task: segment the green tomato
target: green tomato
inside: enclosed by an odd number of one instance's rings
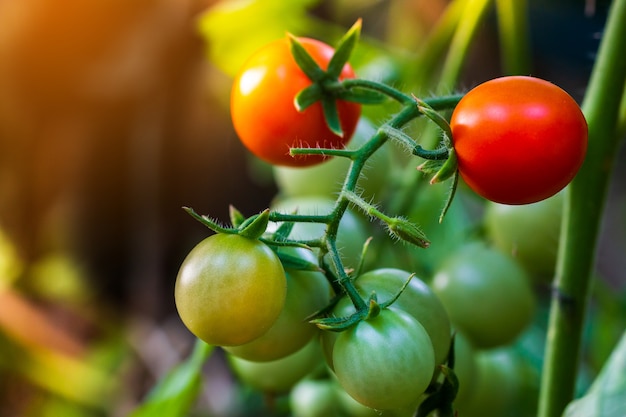
[[[413,277],[400,296],[389,308],[403,310],[415,318],[426,330],[432,343],[435,354],[435,362],[439,364],[443,363],[448,355],[451,339],[451,327],[448,315],[442,303],[431,289],[419,278]],[[366,299],[375,291],[378,301],[382,302],[392,299],[410,277],[410,273],[399,269],[391,268],[379,268],[365,273],[358,277],[353,283],[362,297]],[[348,297],[343,297],[332,312],[334,316],[348,316],[355,312],[354,306]],[[322,337],[326,358],[330,357],[337,334],[332,332],[323,332]]]
[[[518,400],[521,394],[521,382],[522,370],[519,361],[511,348],[482,351],[476,354],[476,375],[471,397],[464,403],[459,402],[455,404],[459,414],[466,417],[499,417],[515,414],[519,409]]]
[[[409,314],[401,310],[383,309],[379,315],[362,321],[340,333],[333,349],[333,363],[337,379],[346,392],[362,404],[375,409],[385,410],[402,409],[411,406],[417,402],[430,383],[434,373],[435,365],[434,351],[429,337],[423,326]]]
[[[284,307],[278,318],[269,330],[260,337],[247,344],[225,348],[230,354],[252,361],[266,361],[278,359],[288,355],[300,349],[318,333],[317,327],[304,319],[325,306],[330,302],[331,286],[323,273],[290,269],[286,268],[287,284],[287,294]],[[300,257],[315,264],[316,258],[311,251],[300,248],[283,248],[278,250]]]
[[[324,362],[318,338],[314,338],[302,348],[293,354],[276,360],[263,362],[250,361],[228,354],[227,359],[231,369],[241,383],[263,392],[276,394],[288,392],[296,383],[322,366]]]
[[[341,220],[337,235],[337,246],[340,252],[345,267],[356,267],[360,262],[362,247],[368,236],[362,220],[352,210],[346,210]],[[330,213],[334,208],[335,200],[325,197],[309,196],[283,199],[279,199],[270,206],[272,210],[286,214],[295,212],[306,215],[322,215]],[[317,239],[323,236],[326,228],[326,224],[316,223],[298,222],[294,226],[290,235],[292,239],[304,240]],[[267,229],[271,232],[277,228],[277,224],[270,222]]]
[[[341,190],[351,162],[348,158],[335,157],[313,166],[303,167],[273,166],[273,172],[280,194],[286,197],[307,196],[322,196],[335,197]],[[379,193],[386,182],[391,164],[391,157],[387,146],[383,146],[369,159],[358,181],[357,186],[363,193],[363,197],[372,197]],[[366,143],[376,132],[375,128],[367,119],[361,118],[358,123],[353,137],[346,147],[350,150],[356,150]]]
[[[320,417],[337,416],[340,412],[336,389],[332,381],[328,379],[303,379],[296,384],[291,391],[289,397],[289,402],[292,414],[292,417]]]
[[[473,242],[452,253],[439,269],[432,280],[432,287],[448,312],[453,326],[463,333],[473,345],[479,348],[490,348],[511,343],[531,322],[534,314],[535,300],[534,294],[525,271],[509,256],[480,242]]]
[[[212,345],[231,346],[247,343],[261,336],[273,325],[281,312],[285,303],[286,291],[286,279],[284,270],[278,257],[270,248],[258,240],[250,239],[238,235],[216,234],[205,239],[192,249],[181,265],[175,284],[175,301],[178,312],[184,324],[199,338]]]
[[[557,257],[560,233],[564,193],[560,192],[554,196],[536,203],[524,205],[508,205],[489,202],[486,206],[484,221],[487,235],[494,245],[505,253],[509,253],[535,277],[541,280],[549,280],[553,277]]]

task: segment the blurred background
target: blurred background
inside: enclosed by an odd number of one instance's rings
[[[178,268],[186,253],[210,232],[182,211],[183,205],[226,222],[230,203],[248,216],[266,208],[277,191],[269,168],[252,159],[236,138],[229,119],[228,94],[234,70],[255,47],[288,31],[333,41],[362,16],[364,46],[354,63],[360,74],[387,80],[407,91],[433,93],[438,85],[411,79],[412,60],[449,5],[446,0],[311,0],[295,2],[215,0],[4,0],[0,2],[0,416],[123,416],[135,407],[158,378],[189,353],[193,340],[176,315],[172,289]],[[551,80],[581,101],[604,25],[608,2],[575,0],[544,1],[530,1],[529,74]],[[599,249],[598,270],[615,289],[624,289],[626,213],[624,164],[618,164]],[[461,91],[507,71],[502,65],[495,15],[488,13],[477,33],[455,87]]]

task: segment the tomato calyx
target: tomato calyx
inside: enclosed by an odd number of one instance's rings
[[[364,320],[369,320],[376,317],[385,309],[391,306],[397,300],[407,287],[415,274],[410,274],[400,289],[389,299],[383,302],[379,302],[376,292],[372,291],[367,300],[364,304],[365,308],[358,308],[355,303],[356,310],[352,315],[341,317],[325,317],[333,308],[342,297],[347,295],[341,294],[331,301],[331,303],[321,311],[311,316],[310,323],[315,324],[319,329],[337,332],[342,332]]]

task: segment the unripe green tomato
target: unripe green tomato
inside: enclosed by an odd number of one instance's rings
[[[451,340],[451,327],[448,315],[442,303],[431,289],[421,280],[417,277],[413,277],[400,296],[389,308],[403,310],[415,318],[426,330],[431,340],[435,354],[435,360],[437,364],[443,363],[447,356]],[[366,299],[375,291],[378,302],[382,303],[393,298],[412,274],[403,270],[392,268],[379,268],[365,273],[356,278],[354,284],[360,295]],[[348,297],[344,297],[336,306],[333,311],[333,315],[339,317],[349,316],[355,312],[354,306]],[[331,355],[334,342],[339,334],[332,332],[323,332],[322,335],[325,354],[328,359]]]
[[[333,359],[334,369],[337,379],[346,392],[362,404],[375,409],[386,410],[404,409],[416,403],[431,382],[435,368],[434,351],[429,337],[423,326],[409,314],[399,309],[382,309],[377,316],[362,321],[340,333],[333,349]]]
[[[328,379],[303,379],[296,384],[291,391],[289,397],[289,401],[292,417],[322,417],[337,416],[341,414],[336,391],[332,381]]]
[[[334,382],[336,393],[341,409],[346,417],[413,417],[417,408],[417,405],[395,410],[376,410],[362,404],[350,396],[335,379]]]
[[[359,263],[363,246],[368,236],[362,220],[352,211],[347,209],[341,220],[337,235],[337,245],[345,267],[356,267]],[[306,197],[280,198],[272,203],[271,209],[284,214],[293,214],[296,210],[299,214],[314,215],[322,215],[330,213],[334,207],[335,200],[327,197],[313,196]],[[318,239],[325,234],[326,225],[319,223],[299,222],[294,225],[289,238],[303,240]],[[268,227],[268,231],[276,230],[277,225],[271,221]]]
[[[511,348],[503,348],[478,352],[476,359],[477,370],[476,374],[475,385],[472,390],[472,395],[466,402],[455,404],[461,417],[500,417],[515,414],[519,406],[517,402],[521,394],[521,384],[520,379],[522,371],[520,364]]]
[[[322,272],[296,270],[287,268],[285,271],[287,279],[287,294],[284,307],[278,318],[269,330],[260,337],[247,344],[225,348],[230,354],[252,361],[266,361],[275,360],[293,353],[301,348],[313,338],[319,331],[317,327],[304,319],[325,306],[330,302],[331,286]],[[311,251],[301,248],[282,248],[280,250],[314,263],[318,261]]]
[[[306,344],[303,348],[292,354],[282,358],[273,361],[259,362],[248,361],[229,354],[227,356],[228,362],[233,372],[240,382],[260,391],[276,394],[288,392],[298,381],[315,371],[324,364],[323,355],[317,338],[313,338],[310,342]]]
[[[215,234],[205,239],[193,248],[182,263],[175,284],[175,301],[178,312],[184,324],[199,338],[212,345],[227,346],[239,345],[250,342],[265,333],[274,323],[283,309],[286,293],[286,279],[284,270],[278,257],[269,247],[258,240],[230,234]]]
[[[273,172],[280,194],[286,197],[305,196],[326,196],[334,198],[341,190],[351,162],[348,158],[334,157],[317,165],[303,167],[273,166]],[[382,188],[386,182],[391,164],[391,157],[387,146],[383,146],[370,157],[357,184],[358,189],[363,191],[363,197],[374,197]],[[353,137],[345,149],[354,150],[358,149],[372,137],[376,131],[374,126],[366,118],[361,118],[358,123]]]
[[[518,260],[533,276],[543,281],[548,281],[553,277],[557,257],[560,234],[564,192],[560,192],[549,198],[535,203],[524,205],[508,205],[490,202],[486,204],[484,222],[488,237],[496,247]]]
[[[483,349],[505,345],[514,341],[531,322],[534,314],[535,298],[531,285],[526,273],[517,262],[507,255],[480,242],[473,242],[452,253],[438,270],[430,284],[448,312],[453,327],[462,332],[475,347]]]

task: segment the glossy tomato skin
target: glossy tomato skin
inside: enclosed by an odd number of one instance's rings
[[[333,349],[333,361],[335,373],[340,384],[354,399],[371,408],[382,410],[404,409],[418,403],[420,397],[431,382],[435,367],[435,357],[431,341],[424,327],[409,314],[401,310],[383,309],[378,316],[363,321],[340,333]]]
[[[306,320],[307,317],[326,306],[330,301],[331,290],[330,285],[324,274],[318,271],[305,271],[286,268],[287,286],[287,294],[284,306],[280,314],[268,331],[258,338],[250,342],[239,346],[224,347],[231,354],[252,361],[269,361],[276,360],[289,355],[300,349],[318,334],[318,328]],[[280,250],[294,257],[298,257],[311,263],[317,263],[316,256],[309,250],[301,248],[281,248]]]
[[[293,157],[288,154],[291,147],[300,147],[343,148],[352,136],[361,113],[361,106],[356,103],[338,100],[337,105],[341,124],[344,135],[341,137],[328,130],[320,101],[299,113],[294,106],[294,99],[297,93],[311,85],[311,81],[299,67],[291,54],[289,40],[282,38],[266,45],[249,58],[236,76],[231,92],[231,116],[235,130],[243,144],[256,156],[274,165],[297,166],[307,166],[317,164],[325,160],[323,156],[303,156]],[[298,38],[303,46],[320,66],[325,70],[334,52],[333,48],[322,42],[308,38]],[[340,79],[356,77],[352,69],[347,63],[341,74]]]
[[[181,265],[175,284],[175,301],[178,312],[184,324],[199,338],[212,345],[231,346],[247,343],[261,336],[274,324],[284,306],[286,294],[286,276],[279,258],[268,246],[257,240],[229,234],[215,234],[203,240],[191,250]]]
[[[584,116],[575,100],[559,87],[541,79],[523,76],[510,76],[490,80],[469,91],[460,101],[453,112],[450,122],[460,175],[470,188],[488,200],[506,204],[526,204],[540,201],[557,193],[571,181],[584,161],[587,147],[587,126]]]

